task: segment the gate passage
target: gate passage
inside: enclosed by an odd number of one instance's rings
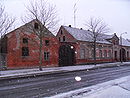
[[[59,65],[62,66],[70,66],[75,65],[75,51],[73,46],[69,45],[62,45],[61,47],[60,45],[59,52]]]

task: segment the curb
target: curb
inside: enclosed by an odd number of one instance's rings
[[[71,72],[83,71],[88,70],[93,70],[101,68],[107,68],[121,66],[125,64],[117,63],[115,64],[107,64],[99,66],[96,66],[88,68],[83,69],[69,70],[57,70],[48,72],[44,72],[40,71],[31,73],[26,73],[14,75],[9,75],[11,76],[7,75],[9,76],[0,76],[0,81],[3,80],[15,79],[20,78],[34,77],[39,76],[45,75],[56,74],[64,73]]]
[[[67,72],[69,71],[65,71],[63,70],[61,71],[57,71],[43,72],[39,72],[41,71],[34,73],[28,73],[17,75],[5,76],[1,77],[3,76],[0,77],[0,81],[3,80],[15,79],[22,78],[33,77],[45,75],[53,74],[57,74]]]

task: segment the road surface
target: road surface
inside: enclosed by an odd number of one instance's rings
[[[113,67],[109,68],[105,68],[95,69],[87,71],[88,70],[81,71],[71,72],[56,74],[40,76],[36,76],[25,78],[4,80],[0,81],[0,98],[35,98],[48,97],[57,94],[70,91],[72,90],[79,89],[85,87],[91,86],[96,84],[108,81],[114,79],[122,77],[129,75],[130,75],[130,66],[124,65],[125,66]],[[81,81],[76,82],[75,78],[77,76],[81,77]]]

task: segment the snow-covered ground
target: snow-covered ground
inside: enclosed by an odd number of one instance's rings
[[[78,70],[87,70],[95,67],[99,67],[100,65],[100,67],[107,66],[119,66],[123,64],[130,64],[130,62],[126,62],[120,63],[121,62],[117,62],[115,63],[111,63],[97,64],[96,66],[94,65],[80,65],[74,66],[60,67],[45,68],[43,68],[43,71],[39,71],[39,69],[37,68],[30,69],[26,69],[12,70],[0,71],[0,78],[6,77],[10,77],[15,76],[15,77],[21,75],[29,75],[34,74],[32,75],[37,74],[44,73],[59,72],[73,71]]]
[[[95,67],[95,65],[76,65],[78,66],[73,66],[61,67],[57,67],[47,68],[43,68],[43,71],[42,72],[50,71],[59,70],[66,70],[70,71],[79,70],[87,69]],[[0,71],[0,74],[3,75],[13,74],[20,73],[25,73],[36,72],[40,70],[37,68],[33,68],[35,69],[26,69],[12,70]],[[97,64],[96,67],[101,66],[110,66],[117,65],[121,65],[121,63],[119,62],[115,63],[111,63]],[[128,64],[126,63],[130,64],[130,62],[125,62],[122,64]]]
[[[71,91],[66,93],[60,94],[50,97],[51,98],[130,98],[130,76],[127,76],[125,77],[113,80],[103,83],[99,84],[89,87],[84,88],[77,90]]]

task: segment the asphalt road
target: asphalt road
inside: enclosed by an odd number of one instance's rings
[[[64,73],[48,75],[40,76],[35,76],[26,78],[14,79],[10,80],[6,80],[0,81],[0,98],[41,98],[50,96],[61,93],[66,92],[77,89],[94,85],[100,83],[104,82],[121,77],[125,76],[130,75],[130,66],[120,66],[118,67],[104,68],[89,70],[88,72],[87,70],[81,71]],[[80,76],[82,78],[80,82],[77,82],[75,79],[76,76]]]

